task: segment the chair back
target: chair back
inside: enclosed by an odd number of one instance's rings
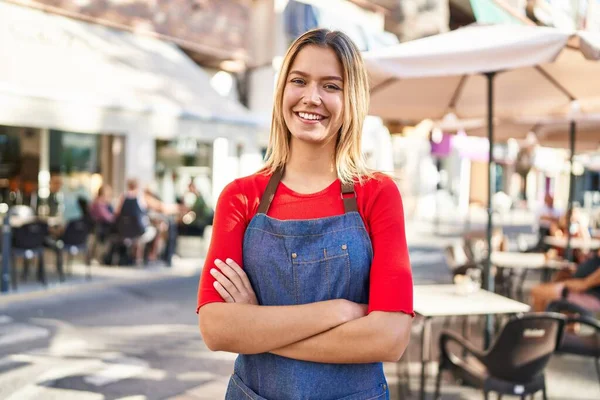
[[[141,236],[145,231],[146,225],[144,220],[148,218],[140,207],[136,198],[125,198],[121,207],[121,211],[117,217],[115,223],[118,234],[123,238],[127,238],[132,239]]]
[[[48,226],[46,222],[40,221],[36,221],[28,223],[12,229],[13,247],[19,249],[37,249],[43,247],[45,239],[48,234]]]
[[[87,239],[90,232],[90,228],[85,218],[83,218],[69,221],[61,238],[65,246],[81,246],[87,243]]]
[[[555,350],[559,347],[562,337],[563,329],[566,320],[564,316],[556,313],[531,313],[512,319],[505,325],[485,357],[485,364],[492,376],[512,382],[525,383],[529,382],[543,371]]]

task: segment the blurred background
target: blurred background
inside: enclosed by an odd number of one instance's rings
[[[261,168],[267,146],[275,82],[287,46],[304,31],[319,27],[342,30],[367,54],[382,54],[404,44],[474,26],[545,27],[586,37],[593,53],[585,57],[600,72],[600,0],[0,0],[0,216],[3,221],[0,309],[0,398],[21,399],[213,399],[222,398],[233,359],[227,354],[212,354],[202,345],[194,314],[197,280],[210,239],[213,210],[220,192],[232,179],[251,174]],[[568,126],[573,114],[530,115],[528,119],[499,120],[490,162],[485,115],[468,120],[453,108],[429,118],[373,109],[364,126],[363,149],[369,166],[392,175],[402,194],[416,284],[451,283],[460,260],[447,248],[467,242],[476,248],[464,256],[485,263],[493,250],[523,252],[539,241],[543,213],[553,208],[556,218],[575,212],[591,238],[600,234],[600,107],[588,107],[575,150],[570,147]],[[555,398],[590,399],[600,397],[592,360],[562,359],[551,366]],[[386,365],[394,396],[417,396],[421,348],[410,349],[403,365]],[[148,223],[138,229],[117,221],[125,197],[140,196],[148,207]],[[489,212],[500,237],[497,250],[490,241],[478,256],[476,238],[484,242]],[[509,273],[510,279],[521,280],[520,295],[502,294],[528,304],[528,290],[539,279]],[[479,392],[449,383],[443,398],[476,398]],[[564,260],[577,262],[582,253],[572,254],[568,243]],[[594,81],[574,76],[576,87],[584,87]],[[482,341],[483,322],[476,320],[477,340]],[[600,105],[600,90],[587,104]],[[580,49],[572,37],[566,48]],[[417,317],[415,335],[424,326]],[[563,233],[572,227],[564,220]],[[570,371],[576,375],[556,380]]]

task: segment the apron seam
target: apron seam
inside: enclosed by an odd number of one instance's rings
[[[316,234],[298,235],[287,235],[274,233],[260,228],[251,227],[249,226],[245,231],[254,230],[259,231],[268,234],[272,236],[283,237],[287,237],[300,238],[305,237],[324,236],[328,234],[336,233],[357,228],[357,229],[361,229],[366,231],[364,227],[360,227],[359,225],[353,225],[346,228],[330,231],[328,231]]]
[[[235,378],[233,379],[232,379],[234,384],[246,395],[249,399],[254,400],[254,399],[251,395],[247,393],[245,389],[237,383],[237,379]]]

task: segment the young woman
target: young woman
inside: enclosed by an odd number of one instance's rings
[[[212,239],[199,287],[198,306],[200,328],[205,342],[211,350],[239,353],[225,399],[278,399],[361,400],[390,398],[381,362],[398,360],[408,344],[413,313],[411,269],[406,242],[401,198],[396,185],[389,177],[368,171],[362,158],[360,146],[362,125],[368,109],[368,80],[359,51],[345,34],[320,29],[307,32],[293,43],[285,57],[277,86],[266,168],[256,174],[236,180],[225,188],[217,203]]]

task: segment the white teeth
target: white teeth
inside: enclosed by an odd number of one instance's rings
[[[323,117],[319,115],[300,112],[298,113],[301,118],[309,120],[319,120],[323,119]]]

